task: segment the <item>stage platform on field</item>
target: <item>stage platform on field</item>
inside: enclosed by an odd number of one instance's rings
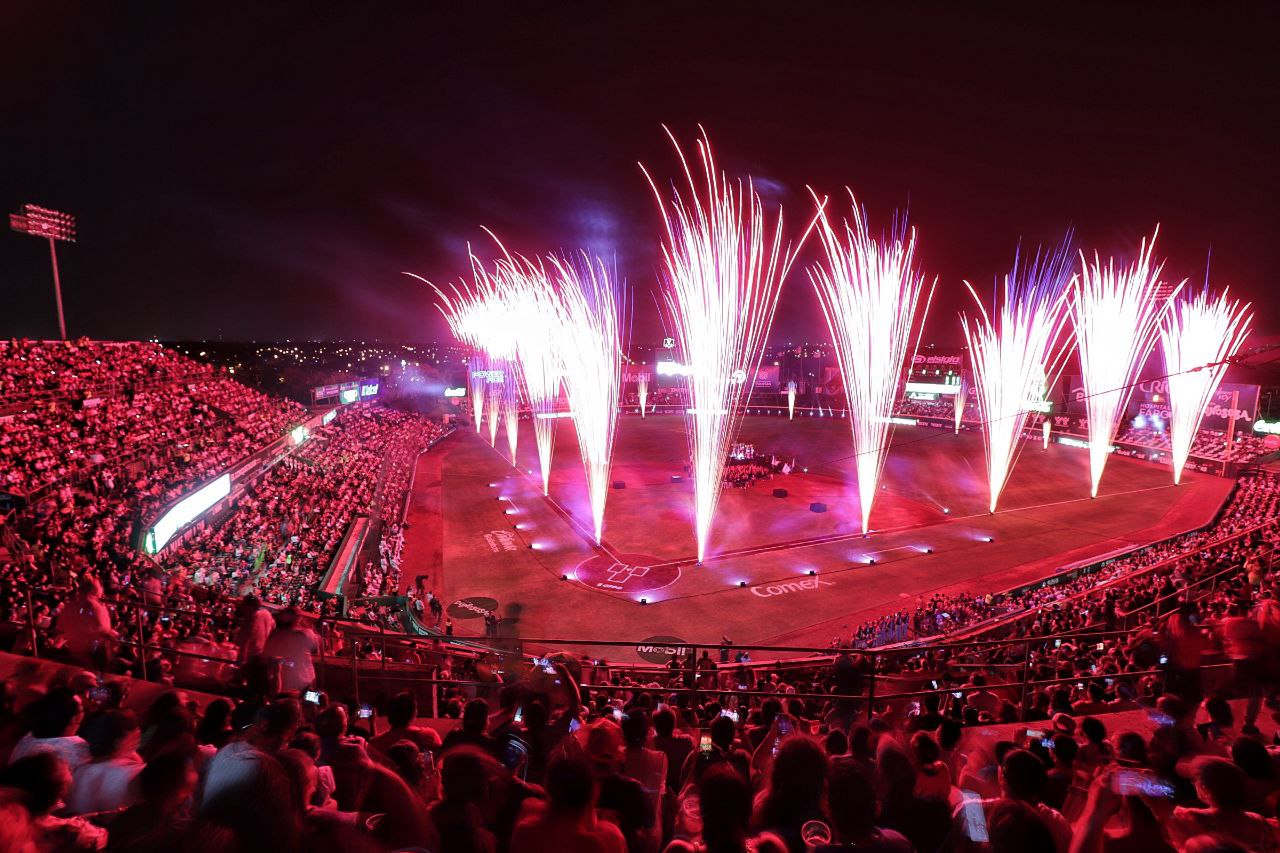
[[[1049,575],[1065,565],[1101,558],[1209,523],[1230,493],[1232,481],[1188,472],[1176,488],[1167,468],[1115,455],[1110,459],[1096,500],[1089,497],[1087,451],[1060,445],[1026,444],[995,514],[988,513],[981,436],[919,427],[898,427],[871,517],[871,536],[862,536],[848,421],[838,418],[747,417],[739,438],[754,443],[758,452],[796,461],[796,473],[722,492],[708,558],[697,566],[692,520],[692,485],[682,475],[687,451],[682,417],[627,417],[619,423],[613,478],[626,486],[609,490],[602,547],[593,544],[584,476],[571,421],[560,422],[549,499],[542,496],[531,426],[522,421],[516,469],[507,458],[505,435],[499,431],[497,451],[471,429],[465,427],[419,460],[404,559],[404,585],[421,574],[448,606],[459,637],[483,633],[483,610],[495,608],[509,629],[527,637],[642,639],[663,636],[700,644],[716,644],[724,634],[740,643],[822,645],[866,619],[913,606],[918,599],[937,593],[1000,591]],[[828,505],[825,513],[810,512],[812,501]],[[777,486],[788,490],[785,499],[772,496]]]

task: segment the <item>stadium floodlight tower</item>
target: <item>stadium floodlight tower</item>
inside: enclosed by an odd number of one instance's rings
[[[56,251],[56,241],[75,242],[75,219],[73,215],[26,203],[21,212],[10,215],[10,226],[12,230],[34,236],[48,239],[51,255],[56,304],[61,338],[64,342],[67,338]]]

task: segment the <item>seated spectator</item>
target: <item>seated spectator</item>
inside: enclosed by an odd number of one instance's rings
[[[167,753],[150,760],[137,776],[138,800],[110,824],[110,849],[152,853],[180,849],[191,824],[188,805],[196,790],[198,777],[190,759],[177,753]]]
[[[800,830],[807,821],[824,819],[823,797],[828,768],[827,757],[818,744],[807,737],[797,736],[784,740],[770,766],[766,785],[757,798],[753,816],[753,825],[757,831],[771,832],[782,838],[790,853],[801,853],[806,849]]]
[[[625,853],[627,847],[622,832],[614,824],[597,819],[594,808],[597,790],[595,776],[589,764],[583,758],[563,757],[553,761],[547,769],[547,801],[545,806],[531,802],[525,807],[529,810],[516,824],[511,840],[510,853]]]
[[[855,764],[844,762],[833,762],[827,779],[827,807],[833,836],[831,845],[814,847],[814,851],[861,850],[866,849],[890,853],[906,853],[914,849],[906,837],[891,829],[876,826],[878,807],[875,789],[871,779]]]
[[[373,749],[385,755],[390,747],[403,740],[407,740],[415,744],[420,751],[435,753],[440,750],[442,743],[439,734],[433,729],[412,725],[418,714],[416,699],[411,692],[401,692],[391,699],[385,711],[390,728],[384,733],[373,738],[369,745]]]
[[[64,799],[72,783],[71,773],[65,761],[52,751],[42,751],[17,759],[0,772],[0,788],[12,788],[21,792],[33,825],[39,849],[55,851],[88,851],[105,849],[108,832],[77,817],[56,817],[52,814]]]
[[[1212,834],[1247,850],[1273,850],[1280,841],[1275,827],[1261,816],[1245,809],[1247,794],[1246,778],[1243,771],[1226,759],[1214,757],[1202,757],[1196,761],[1194,770],[1196,795],[1206,804],[1206,808],[1176,807],[1169,828],[1174,844],[1182,845],[1199,835]]]
[[[30,729],[17,743],[10,754],[10,763],[38,753],[50,752],[56,755],[71,769],[77,769],[91,759],[88,745],[84,739],[75,734],[83,718],[83,707],[80,697],[64,686],[49,690],[46,695],[35,700],[26,707],[25,713]]]
[[[91,760],[73,770],[73,783],[66,800],[66,807],[71,814],[86,814],[116,810],[132,804],[137,798],[132,784],[144,766],[137,750],[142,735],[135,715],[127,711],[111,710],[97,715],[85,726],[87,742]]]
[[[444,738],[440,749],[442,753],[460,745],[469,745],[474,746],[492,755],[497,754],[497,742],[485,732],[488,726],[488,704],[485,700],[477,698],[468,702],[464,709],[461,726],[449,732]]]

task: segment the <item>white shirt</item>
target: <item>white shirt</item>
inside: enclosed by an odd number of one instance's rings
[[[130,784],[145,766],[142,760],[135,752],[126,756],[91,762],[82,765],[74,771],[72,785],[65,799],[69,812],[79,815],[113,810],[132,805],[138,799]]]
[[[50,751],[63,760],[73,772],[91,759],[87,742],[77,736],[49,738],[36,738],[29,733],[22,737],[12,750],[9,761],[11,764],[24,757]]]

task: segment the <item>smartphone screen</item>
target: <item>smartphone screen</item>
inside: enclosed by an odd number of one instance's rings
[[[971,841],[978,843],[988,843],[989,839],[985,814],[981,801],[974,799],[965,801],[964,809],[966,833]]]

